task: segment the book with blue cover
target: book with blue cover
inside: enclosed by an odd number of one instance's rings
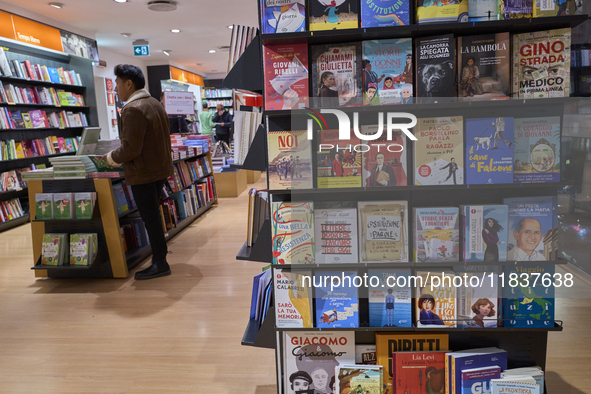
[[[374,27],[383,27],[409,25],[410,23],[410,14],[409,10],[410,6],[410,0],[366,0],[361,2],[361,28]]]
[[[353,286],[353,280],[357,273],[345,271],[340,272],[332,271],[316,271],[314,276],[315,294],[315,303],[316,327],[321,328],[330,328],[359,327],[359,306],[358,291],[357,287]],[[332,276],[340,279],[340,281],[334,280],[330,281]]]
[[[496,379],[500,378],[501,370],[500,366],[493,366],[489,367],[467,369],[461,372],[461,394],[478,394],[491,393],[491,379]]]
[[[462,372],[466,370],[487,367],[492,367],[496,366],[503,370],[507,369],[508,355],[506,350],[494,348],[485,348],[481,349],[474,349],[474,353],[471,353],[469,349],[465,352],[447,353],[449,365],[448,373],[450,384],[450,389],[448,392],[452,394],[462,394]]]
[[[469,262],[486,262],[507,261],[508,225],[508,207],[505,205],[462,205],[460,208],[461,215],[462,261]]]
[[[561,127],[560,117],[556,116],[554,117],[522,118],[515,119],[514,127],[514,172],[513,183],[525,183],[560,182],[560,173]]]
[[[413,208],[414,225],[413,248],[413,253],[414,261],[418,263],[425,262],[459,262],[460,238],[460,220],[459,209],[456,207],[433,207],[431,208]]]
[[[362,43],[363,58],[362,63],[362,78],[364,105],[375,105],[412,103],[413,89],[412,38],[407,38],[395,39],[367,40]]]
[[[55,68],[48,67],[48,72],[50,80],[54,83],[59,84],[61,83],[57,69]]]
[[[411,273],[409,269],[368,269],[368,276],[378,278],[375,282],[376,286],[372,286],[368,289],[369,293],[369,327],[412,327],[411,319],[412,310],[411,303],[412,293],[408,279]]]
[[[466,139],[466,184],[513,184],[513,117],[499,117],[497,118],[486,118],[466,119],[465,131]]]
[[[261,22],[262,34],[280,33],[299,32],[305,31],[306,9],[304,0],[261,0],[261,7],[262,17]]]

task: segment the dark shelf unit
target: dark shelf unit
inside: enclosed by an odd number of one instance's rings
[[[268,217],[264,222],[258,235],[256,242],[249,248],[245,242],[235,258],[238,260],[242,260],[266,263],[272,263],[272,253],[271,230],[271,226]]]
[[[270,307],[264,320],[259,328],[258,322],[253,318],[249,320],[240,345],[263,348],[274,349],[276,348],[275,331],[275,311],[274,307]]]
[[[27,212],[24,216],[14,219],[0,223],[0,232],[8,230],[21,225],[29,222],[30,215]]]

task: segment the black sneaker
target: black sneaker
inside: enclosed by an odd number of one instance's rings
[[[159,265],[153,264],[148,268],[141,271],[136,272],[134,276],[135,280],[144,280],[151,279],[171,275],[171,271],[168,263],[164,263],[163,265]]]

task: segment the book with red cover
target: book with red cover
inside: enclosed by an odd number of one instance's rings
[[[304,108],[308,103],[307,98],[309,97],[308,80],[308,44],[287,44],[264,46],[265,105],[265,110],[282,110],[296,108]]]
[[[29,60],[25,60],[26,69],[27,69],[29,76],[30,79],[36,80],[37,78],[36,74]]]
[[[392,355],[392,373],[394,394],[415,393],[443,393],[445,389],[445,351],[433,351],[431,352],[394,352]]]

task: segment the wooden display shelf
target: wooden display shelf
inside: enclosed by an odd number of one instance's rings
[[[61,89],[84,90],[86,89],[86,86],[65,84],[31,79],[20,78],[16,77],[0,76],[0,81],[4,81],[9,83],[26,84],[59,88]]]
[[[214,178],[216,186],[217,192],[217,197],[236,197],[240,195],[247,187],[247,176],[245,170],[239,170],[228,172],[214,173]]]

